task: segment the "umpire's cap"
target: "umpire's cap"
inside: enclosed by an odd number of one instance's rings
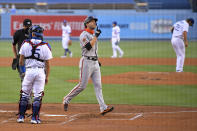
[[[33,25],[30,29],[31,30],[28,32],[33,33],[38,37],[42,37],[43,35],[43,33],[44,29],[38,25]]]
[[[95,20],[96,23],[98,20],[99,19],[92,17],[94,16],[90,16],[88,17],[84,20],[84,24],[85,28],[87,28],[86,24],[93,20]]]
[[[32,21],[30,19],[26,19],[23,21],[23,25],[28,27],[32,26]]]
[[[191,18],[186,19],[191,22],[192,26],[191,24],[192,27],[194,23],[194,20],[195,19]]]

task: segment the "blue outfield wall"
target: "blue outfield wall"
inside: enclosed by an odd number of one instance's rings
[[[167,39],[171,37],[170,29],[172,25],[176,20],[176,17],[173,15],[152,15],[140,14],[142,15],[138,15],[120,16],[97,16],[99,20],[98,23],[98,24],[102,31],[101,38],[109,38],[111,35],[112,26],[111,26],[113,21],[117,21],[118,25],[120,26],[121,32],[120,34],[121,38],[132,39],[158,39]]]
[[[197,13],[193,13],[189,10],[184,11],[184,10],[179,11],[160,10],[153,10],[145,13],[143,12],[139,12],[124,10],[119,11],[115,10],[99,10],[87,13],[89,11],[85,11],[76,10],[75,9],[73,14],[65,14],[66,15],[64,16],[71,15],[92,15],[98,18],[98,25],[101,29],[102,31],[101,38],[106,39],[112,38],[111,37],[112,23],[113,21],[117,21],[117,22],[120,27],[121,31],[120,36],[121,34],[121,39],[170,39],[171,37],[170,29],[171,27],[176,21],[185,19],[189,17],[190,17],[194,18],[195,22],[194,26],[189,28],[188,39],[190,39],[197,40]],[[9,39],[13,37],[11,35],[10,37],[11,26],[10,28],[11,18],[11,14],[1,14],[0,17],[1,22],[0,31],[1,31],[0,36],[1,39]],[[32,14],[26,13],[17,13],[16,15],[64,15],[64,14],[50,13],[30,13]],[[61,38],[61,36],[57,37],[47,37],[50,38]]]

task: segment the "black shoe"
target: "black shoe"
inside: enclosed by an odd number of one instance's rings
[[[68,109],[68,104],[65,103],[64,106],[64,111],[67,111]]]
[[[100,114],[104,116],[105,114],[110,112],[113,111],[114,107],[109,107],[102,112]]]

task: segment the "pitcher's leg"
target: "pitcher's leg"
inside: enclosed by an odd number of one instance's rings
[[[179,49],[180,51],[180,58],[179,69],[182,73],[183,71],[184,64],[185,58],[185,46],[183,41],[181,39],[180,44],[181,44],[179,48],[181,49]]]
[[[173,47],[176,53],[177,58],[176,65],[176,72],[182,72],[183,71],[183,67],[185,58],[185,48],[183,40],[179,39],[178,39],[173,43]]]
[[[117,51],[115,43],[116,43],[116,42],[113,38],[111,42],[112,42],[112,47],[113,55],[110,57],[115,58],[117,57]]]
[[[93,72],[92,77],[91,77],[93,82],[96,96],[98,102],[100,106],[100,110],[101,112],[105,110],[106,108],[107,110],[107,106],[104,101],[102,90],[101,77],[100,69],[99,66],[97,70]]]
[[[121,57],[122,57],[124,53],[120,47],[119,46],[118,44],[116,47],[116,48],[118,51],[120,55],[118,56]]]

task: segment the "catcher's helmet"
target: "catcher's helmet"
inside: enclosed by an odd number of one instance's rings
[[[85,28],[87,28],[86,24],[93,20],[95,20],[96,23],[98,20],[99,19],[92,17],[94,16],[90,16],[88,17],[84,20],[84,24]]]
[[[38,25],[33,25],[30,29],[29,31],[31,35],[33,32],[36,36],[37,37],[42,37],[43,35],[43,33],[44,29]]]

